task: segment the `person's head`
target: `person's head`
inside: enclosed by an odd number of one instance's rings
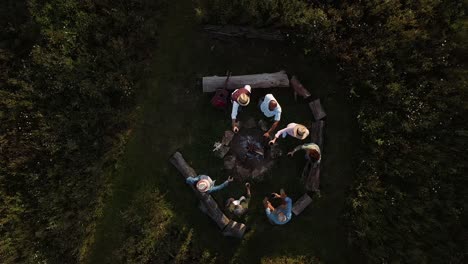
[[[249,104],[250,100],[250,96],[246,94],[241,94],[237,99],[237,103],[239,103],[239,105],[243,106],[247,106]]]
[[[208,179],[204,178],[206,179],[201,179],[197,182],[196,187],[198,191],[203,192],[207,192],[211,187],[212,183],[213,182]]]
[[[271,204],[274,208],[276,208],[284,204],[284,199],[283,199],[279,197],[275,197],[275,198],[272,197],[269,199]]]
[[[284,223],[285,221],[286,223],[287,218],[285,214],[283,212],[279,212],[277,215],[279,221]]]
[[[233,213],[237,216],[242,216],[243,212],[243,210],[242,206],[238,205],[235,205]]]
[[[320,158],[320,154],[317,150],[313,149],[309,149],[311,150],[308,150],[308,155],[311,161],[318,161]]]
[[[300,139],[304,139],[308,136],[309,132],[307,128],[305,126],[301,125],[297,125],[295,128],[294,132],[295,136],[296,137]]]
[[[269,103],[269,110],[272,111],[277,108],[278,104],[276,100],[271,100]]]

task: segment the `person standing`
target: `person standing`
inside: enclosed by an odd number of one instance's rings
[[[273,123],[269,130],[265,132],[263,136],[267,138],[269,138],[271,133],[273,133],[277,127],[281,118],[281,114],[282,110],[280,105],[279,105],[277,101],[272,94],[268,94],[264,96],[266,97],[261,98],[259,104],[260,109],[267,118],[273,118]]]
[[[250,102],[251,87],[250,85],[246,85],[242,88],[237,89],[231,94],[232,108],[231,116],[232,122],[232,128],[233,132],[237,133],[239,130],[239,128],[237,124],[237,116],[239,111],[239,107],[241,106],[243,107],[247,106]]]
[[[321,153],[320,149],[318,145],[314,143],[308,143],[295,147],[292,151],[288,153],[289,156],[293,156],[295,152],[299,151],[300,150],[305,150],[305,158],[315,164],[319,164],[321,160]]]
[[[229,213],[238,217],[241,217],[247,212],[251,196],[250,186],[249,182],[245,184],[246,190],[246,194],[245,196],[241,196],[237,201],[233,198],[228,199],[226,203],[226,208]]]
[[[221,184],[216,186],[215,183],[209,176],[205,175],[200,175],[196,177],[190,177],[186,178],[186,183],[190,185],[195,185],[196,189],[200,192],[205,193],[205,192],[209,194],[220,190],[226,187],[229,183],[233,181],[233,177],[229,176],[227,180]]]
[[[304,126],[300,124],[293,123],[289,123],[286,128],[279,130],[275,135],[274,139],[269,142],[270,145],[273,145],[280,136],[284,138],[288,135],[289,135],[298,139],[303,140],[309,135],[309,130]]]
[[[272,224],[283,225],[287,223],[291,220],[292,216],[292,202],[291,198],[287,197],[287,196],[282,188],[279,194],[275,193],[271,194],[276,198],[282,198],[282,204],[276,208],[269,202],[268,197],[265,197],[263,203],[264,201],[265,212],[267,217]]]

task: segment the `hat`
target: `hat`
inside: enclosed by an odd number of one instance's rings
[[[239,105],[243,106],[247,106],[249,104],[250,100],[250,96],[244,93],[245,94],[240,94],[238,98],[237,99],[237,103],[238,101]]]
[[[279,221],[282,222],[286,222],[287,218],[285,214],[283,212],[279,212],[277,215]]]
[[[299,124],[294,127],[294,137],[295,137],[302,140],[306,138],[309,134],[309,130],[304,126]]]
[[[206,192],[211,188],[212,182],[212,181],[206,178],[199,180],[196,185],[197,190],[201,192]]]

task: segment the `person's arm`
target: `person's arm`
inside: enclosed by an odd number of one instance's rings
[[[282,136],[283,133],[286,133],[286,130],[289,128],[287,127],[285,128],[284,128],[280,130],[275,134],[274,139],[273,139],[269,142],[271,146],[272,145],[273,145],[280,136]]]
[[[233,102],[232,110],[231,114],[232,124],[232,129],[234,132],[238,132],[238,128],[236,122],[238,112],[239,104],[237,102]]]
[[[186,183],[192,185],[196,183],[198,180],[199,182],[200,176],[196,176],[198,177],[190,177],[186,178]]]
[[[208,189],[208,193],[210,193],[218,191],[226,187],[229,183],[229,182],[233,181],[233,177],[231,176],[229,176],[227,180],[221,184],[216,186],[213,186],[209,191]]]
[[[264,136],[269,138],[271,133],[274,132],[279,124],[279,121],[275,121],[272,125],[270,129],[264,134]]]
[[[290,213],[291,215],[292,207],[292,199],[288,197],[285,197],[286,204],[286,208],[285,211],[287,216],[289,217]]]
[[[208,193],[210,193],[218,191],[226,187],[229,183],[227,180],[226,181],[219,185],[215,186],[213,186],[209,191],[208,189]]]
[[[289,151],[288,155],[293,156],[295,152],[299,151],[301,148],[302,150],[305,144],[302,145],[300,145],[296,147],[290,152]]]

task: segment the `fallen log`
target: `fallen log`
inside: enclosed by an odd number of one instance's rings
[[[325,111],[323,109],[319,98],[309,103],[309,107],[311,110],[316,121],[323,119],[326,115]]]
[[[311,204],[312,200],[312,199],[309,195],[305,194],[295,202],[292,208],[292,211],[296,216],[300,214],[307,206]]]
[[[279,41],[283,41],[285,38],[285,34],[278,30],[258,29],[253,28],[249,27],[245,27],[229,25],[224,26],[214,25],[206,25],[204,28],[208,33],[213,34],[220,36],[235,37],[240,37],[252,39],[258,39]]]
[[[217,225],[222,231],[230,236],[241,238],[246,230],[246,226],[242,223],[238,223],[229,219],[221,210],[216,202],[210,194],[204,193],[199,192],[194,186],[191,186],[192,189],[201,202],[199,206],[202,211],[206,213]],[[197,175],[194,169],[187,164],[180,152],[176,152],[171,156],[170,161],[179,171],[185,179],[189,177],[196,177]]]
[[[292,76],[291,80],[290,81],[290,86],[294,89],[295,93],[296,93],[303,97],[304,99],[310,97],[311,95],[309,91],[303,86],[297,78],[296,76]]]
[[[312,166],[312,168],[311,168],[308,176],[305,182],[305,186],[306,190],[311,191],[317,192],[319,191],[320,179],[320,167],[319,165],[317,166]]]
[[[289,87],[289,80],[286,73],[283,71],[273,73],[267,73],[246,75],[230,76],[229,80],[227,84],[227,89],[232,90],[242,87],[245,85],[249,85],[253,88],[268,88],[285,87]],[[208,76],[202,78],[202,82],[203,92],[215,92],[217,88],[221,88],[225,86],[226,76]]]
[[[310,129],[311,142],[312,142],[318,145],[321,150],[322,150],[323,146],[323,137],[324,131],[325,121],[321,120],[317,122],[313,122]]]

